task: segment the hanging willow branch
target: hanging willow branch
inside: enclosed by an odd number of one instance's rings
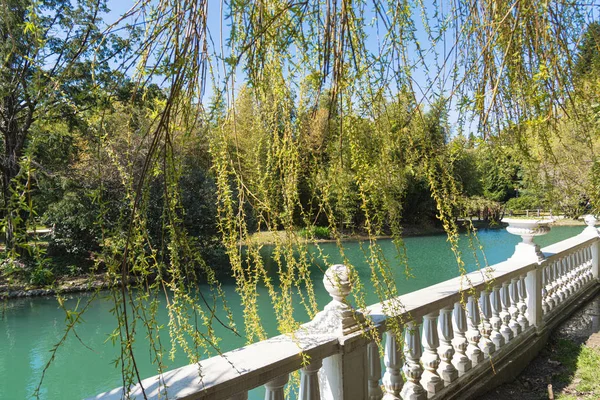
[[[344,251],[342,235],[346,221],[360,220],[359,231],[369,237],[363,251],[380,301],[397,296],[393,270],[400,266],[408,277],[419,272],[410,269],[402,239],[402,200],[411,177],[424,177],[455,256],[459,273],[466,274],[456,220],[461,199],[446,146],[450,138],[448,114],[456,115],[460,132],[473,122],[481,139],[532,145],[522,124],[551,124],[573,114],[578,95],[571,80],[577,43],[588,22],[592,5],[575,5],[569,1],[540,2],[536,0],[494,1],[458,0],[439,2],[324,0],[320,1],[244,0],[208,4],[207,0],[138,1],[121,21],[110,27],[109,32],[120,32],[127,26],[143,28],[136,52],[121,65],[137,64],[136,79],[141,93],[152,83],[159,83],[166,96],[147,111],[149,122],[143,138],[144,162],[136,172],[119,169],[129,194],[128,228],[125,239],[108,244],[104,258],[119,290],[114,290],[118,323],[114,336],[121,344],[124,387],[140,378],[133,353],[135,329],[145,329],[153,344],[156,361],[162,371],[161,347],[156,320],[156,294],[163,290],[168,301],[170,339],[186,352],[191,362],[197,362],[204,352],[219,348],[213,322],[233,327],[233,321],[220,319],[217,308],[227,309],[218,279],[199,254],[198,246],[182,227],[181,168],[177,150],[201,132],[210,149],[210,161],[217,189],[218,226],[244,308],[245,331],[248,342],[267,337],[259,318],[258,287],[266,287],[281,332],[291,332],[299,326],[295,316],[298,301],[310,318],[318,311],[311,275],[315,265],[328,264],[316,241],[316,252],[296,232],[297,227],[327,224],[347,265],[354,268]],[[154,179],[163,183],[163,247],[155,250],[147,233],[148,188]],[[275,275],[268,270],[253,233],[283,231],[274,241]],[[386,259],[376,237],[385,233],[392,235],[398,261]],[[364,287],[356,281],[354,297],[364,307]],[[557,132],[550,128],[537,138],[547,144]],[[390,314],[402,311],[402,305],[391,302]],[[104,151],[110,154],[110,141],[104,141]],[[200,288],[199,281],[209,282],[209,289]]]

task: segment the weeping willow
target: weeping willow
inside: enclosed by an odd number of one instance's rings
[[[361,244],[379,300],[397,297],[393,271],[401,267],[409,279],[413,275],[402,239],[403,200],[411,175],[424,177],[456,259],[457,271],[465,278],[464,289],[470,288],[459,243],[460,189],[453,174],[454,162],[447,148],[450,132],[449,114],[456,118],[458,131],[475,132],[483,141],[518,147],[526,155],[535,147],[551,154],[563,120],[578,122],[581,97],[572,79],[578,43],[596,7],[564,1],[360,1],[343,0],[295,1],[278,0],[214,2],[199,0],[139,1],[109,31],[142,26],[137,48],[121,68],[131,67],[141,93],[151,83],[159,83],[167,95],[148,110],[143,162],[133,166],[111,154],[111,134],[106,134],[95,144],[102,157],[116,167],[128,194],[127,231],[119,236],[107,233],[102,257],[113,285],[114,312],[118,323],[112,337],[122,350],[119,360],[125,388],[141,379],[133,352],[136,332],[143,332],[150,338],[152,359],[162,373],[165,335],[195,363],[207,354],[220,353],[214,324],[222,324],[253,342],[267,337],[259,316],[257,288],[266,286],[280,333],[292,333],[299,325],[294,313],[299,306],[311,318],[318,310],[311,274],[316,265],[328,265],[316,238],[303,239],[296,234],[298,228],[327,223],[345,264],[353,270],[353,301],[357,307],[365,307],[365,290],[354,267],[357,261],[346,257],[342,233],[348,221],[360,220],[355,229],[367,237]],[[200,256],[199,246],[181,225],[186,211],[181,202],[182,165],[178,151],[199,132],[209,149],[211,168],[217,187],[218,227],[244,309],[244,327],[235,327],[216,273]],[[160,180],[165,201],[161,217],[164,242],[157,249],[148,236],[149,187]],[[276,278],[266,268],[255,233],[282,231],[274,237],[273,258],[277,264]],[[160,292],[166,294],[170,325],[164,330],[156,320]],[[377,238],[390,234],[397,254],[393,260],[385,256]],[[385,311],[392,315],[402,311],[402,304],[392,300]],[[474,254],[480,247],[472,227],[468,236]],[[229,319],[219,319],[217,310],[224,310]],[[77,317],[72,317],[68,330],[75,327]]]

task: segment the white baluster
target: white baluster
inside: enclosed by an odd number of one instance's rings
[[[501,291],[502,311],[500,315],[502,319],[502,323],[501,332],[504,338],[506,343],[513,339],[514,335],[513,331],[510,327],[511,316],[510,313],[510,299],[509,290],[510,282],[503,282]]]
[[[518,279],[517,284],[517,288],[518,296],[519,300],[517,305],[519,309],[519,314],[517,322],[521,325],[522,331],[526,330],[529,326],[529,323],[527,313],[526,293],[525,282],[526,275],[521,275]]]
[[[440,341],[440,345],[438,348],[438,352],[440,359],[440,363],[437,372],[444,382],[446,387],[458,378],[458,372],[452,363],[453,357],[455,353],[454,347],[452,345],[453,336],[452,317],[453,307],[445,307],[440,312],[440,316],[438,319],[438,332]]]
[[[590,265],[589,260],[589,255],[588,257],[589,251],[589,247],[587,247],[582,250],[583,252],[582,279],[582,285],[586,285],[588,281],[588,274],[587,276],[589,265]]]
[[[420,383],[427,391],[430,397],[434,395],[444,387],[443,381],[437,373],[437,369],[440,363],[440,359],[437,350],[439,346],[439,341],[437,329],[437,321],[438,313],[434,312],[424,316],[423,325],[423,330],[422,339],[424,350],[421,360],[424,370]]]
[[[548,274],[549,266],[547,266],[542,269],[542,287],[541,291],[542,301],[542,309],[543,315],[547,315],[550,310],[550,304],[549,295],[547,287],[548,281]]]
[[[581,258],[581,252],[582,251],[578,250],[574,253],[573,258],[574,265],[573,270],[573,282],[574,292],[578,292],[581,287],[580,274],[580,269],[582,265]]]
[[[583,287],[584,285],[584,279],[583,275],[584,275],[585,262],[585,258],[584,251],[585,253],[585,248],[581,248],[578,253],[579,253],[578,262],[578,274],[577,272],[578,278],[578,284],[579,288]]]
[[[465,310],[460,302],[456,302],[454,306],[453,319],[454,338],[451,340],[455,351],[452,361],[453,366],[456,368],[460,376],[470,370],[472,366],[471,360],[466,355],[466,351],[468,346],[468,342],[465,335],[467,328],[467,322]]]
[[[553,268],[553,299],[556,308],[560,304],[561,304],[564,299],[562,289],[562,281],[561,277],[562,271],[562,258],[560,258],[555,261]]]
[[[575,292],[575,288],[573,280],[573,273],[574,261],[573,254],[571,254],[567,256],[566,261],[566,287],[565,289],[567,297],[571,297],[574,293]]]
[[[289,379],[289,374],[284,374],[268,382],[264,385],[266,390],[265,395],[265,400],[285,400],[284,393],[284,387],[287,383]]]
[[[385,334],[385,346],[384,363],[386,367],[386,371],[383,377],[383,382],[385,389],[384,400],[390,400],[399,399],[400,392],[404,383],[401,373],[402,363],[402,350],[393,331],[387,331]]]
[[[511,305],[509,309],[511,315],[511,319],[509,325],[515,337],[522,332],[522,328],[518,321],[519,319],[518,296],[518,278],[512,278],[509,288],[510,290],[510,303]]]
[[[299,395],[299,400],[320,400],[320,390],[319,385],[318,372],[322,365],[322,360],[314,360],[308,365],[307,365],[301,369],[301,377]]]
[[[501,332],[502,324],[502,320],[500,316],[502,309],[500,294],[502,286],[498,285],[494,287],[492,292],[490,295],[490,299],[492,314],[490,321],[492,328],[492,332],[490,338],[495,346],[496,350],[500,349],[505,343],[505,339]]]
[[[556,262],[554,261],[547,267],[546,272],[546,281],[547,299],[547,303],[550,311],[555,308],[557,304],[556,301],[554,287],[554,266]]]
[[[466,335],[468,342],[466,354],[469,358],[474,366],[482,362],[484,358],[484,354],[478,346],[481,336],[478,327],[480,323],[480,314],[477,300],[473,296],[469,296],[467,304],[467,321],[468,329]]]
[[[482,336],[479,342],[479,347],[482,351],[485,358],[489,358],[496,350],[495,346],[493,342],[490,338],[492,331],[492,327],[490,321],[492,315],[490,301],[490,292],[487,290],[483,290],[480,294],[479,304],[480,306],[482,321],[479,326],[480,332]]]
[[[595,242],[597,243],[593,243],[590,247],[589,254],[590,261],[589,259],[588,277],[588,281],[592,281],[595,279],[596,275],[598,262],[597,263],[598,254],[597,256],[598,250],[598,242]]]
[[[420,384],[420,380],[423,370],[420,363],[421,351],[421,345],[419,329],[414,322],[408,322],[405,328],[405,341],[404,348],[405,362],[403,370],[407,380],[401,391],[401,395],[402,399],[421,400],[427,400],[427,392]]]
[[[379,383],[381,378],[381,366],[379,353],[379,349],[376,342],[370,342],[367,346],[368,377],[368,395],[369,400],[381,400],[383,396],[383,392]]]
[[[595,242],[592,246],[588,247],[587,258],[588,256],[588,262],[586,276],[586,282],[591,282],[593,278],[593,270],[594,260],[593,262],[594,246],[597,246],[596,245]]]
[[[561,276],[560,283],[560,289],[561,301],[563,302],[567,299],[569,295],[568,286],[568,275],[567,277],[568,269],[568,256],[566,256],[562,258],[560,267],[561,273],[560,278]]]

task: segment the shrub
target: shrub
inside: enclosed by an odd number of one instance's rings
[[[89,197],[79,192],[67,192],[61,200],[50,205],[44,216],[44,221],[48,226],[52,226],[52,234],[49,241],[49,251],[53,254],[69,254],[79,256],[84,256],[99,248],[100,229],[96,222],[99,210]]]
[[[539,208],[545,208],[543,202],[538,199],[537,197],[529,195],[523,195],[523,196],[512,198],[508,200],[505,204],[505,210],[531,210]]]
[[[299,231],[299,235],[304,238],[317,239],[331,239],[331,233],[329,227],[317,226],[312,226],[310,227],[303,228]]]

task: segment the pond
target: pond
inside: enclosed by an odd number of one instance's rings
[[[29,298],[10,300],[0,304],[0,399],[21,399],[30,398],[38,384],[43,369],[50,356],[50,351],[63,335],[65,327],[65,315],[54,298]],[[114,317],[110,311],[113,305],[109,297],[101,297],[93,302],[84,317],[85,322],[77,327],[78,338],[69,336],[46,374],[40,397],[44,399],[77,399],[92,396],[121,385],[120,367],[115,367],[114,360],[118,357],[119,349],[106,339],[116,326]],[[398,267],[395,272],[399,293],[406,293],[458,276],[456,263],[444,234],[431,236],[411,237],[405,239],[407,254],[414,278],[407,279],[403,269]],[[520,238],[509,234],[503,229],[480,230],[478,236],[490,265],[504,260],[511,255]],[[363,282],[368,282],[370,274],[363,250],[358,242],[344,242],[346,255],[356,266]],[[143,335],[138,335],[136,342],[137,363],[142,377],[156,375],[156,368],[152,366]],[[535,239],[542,247],[580,233],[584,227],[556,227],[547,235]],[[277,333],[269,297],[264,288],[260,288],[259,304],[266,330],[273,335]],[[233,282],[224,282],[223,287],[236,321],[243,321],[243,314]],[[244,345],[244,339],[234,336],[226,329],[217,326],[218,333],[223,339],[219,345],[224,352]],[[315,283],[316,296],[321,309],[330,299],[321,282],[324,269],[315,267],[312,273]],[[325,243],[320,246],[331,264],[342,262],[334,243]],[[469,271],[477,269],[474,257],[466,239],[460,241]],[[390,259],[392,266],[399,266],[394,261],[394,247],[390,240],[380,240],[384,255]],[[189,363],[181,351],[173,362],[164,357],[169,369]],[[85,302],[89,294],[70,295],[67,302],[67,308],[74,308],[78,301]],[[366,300],[369,305],[378,301],[372,288],[365,284]],[[168,320],[166,312],[162,310],[157,317],[166,324]],[[259,389],[250,394],[251,399],[262,397]],[[163,343],[168,342],[168,333],[165,329],[162,334]],[[305,319],[306,315],[299,311],[298,318]]]

